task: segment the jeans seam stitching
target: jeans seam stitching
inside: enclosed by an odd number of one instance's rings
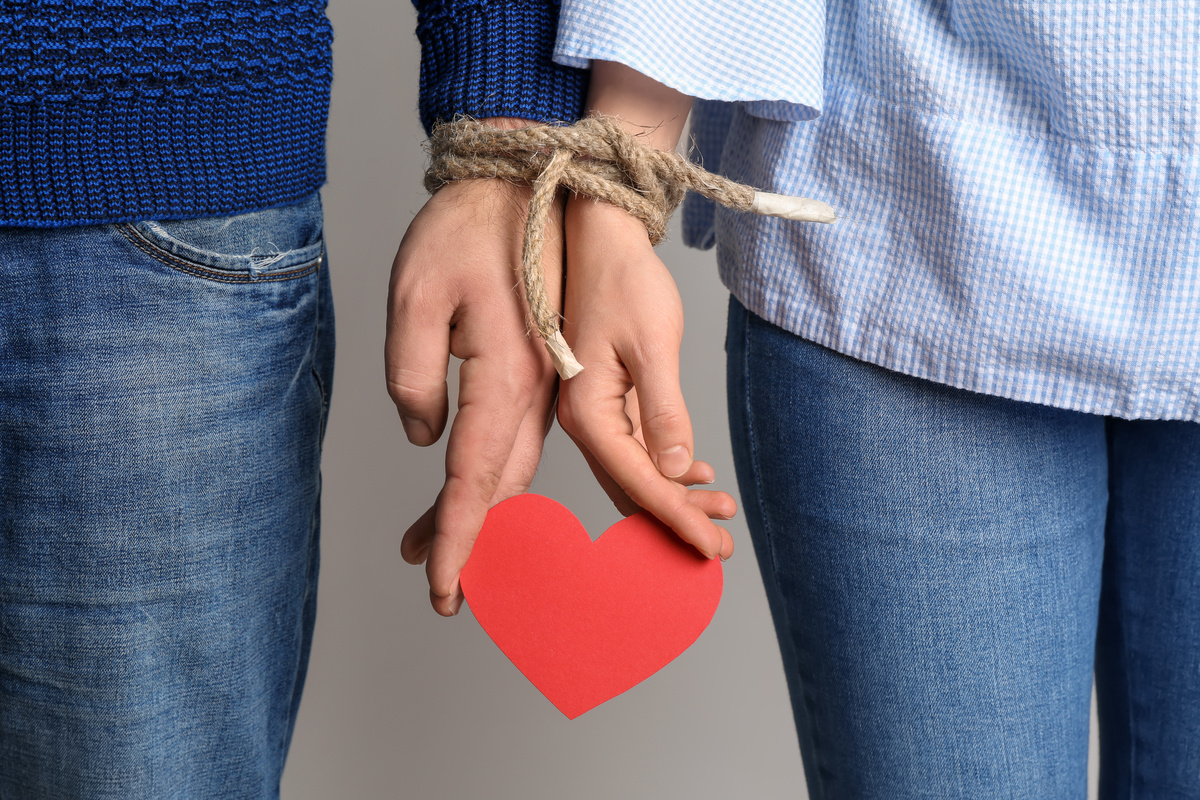
[[[1127,632],[1129,627],[1125,624],[1123,608],[1118,614],[1121,656],[1124,662],[1121,671],[1123,677],[1126,705],[1125,710],[1129,741],[1129,758],[1127,778],[1127,797],[1131,800],[1135,800],[1135,780],[1137,741],[1134,724],[1133,698],[1130,673],[1131,662]],[[1113,455],[1114,423],[1110,418],[1106,423],[1106,444],[1110,461]],[[1113,502],[1113,482],[1115,472],[1110,466],[1108,480],[1109,505]],[[1104,536],[1110,536],[1107,529]]]
[[[746,389],[744,399],[755,487],[764,528],[764,538],[775,580],[778,585],[780,573],[769,512],[762,500],[764,493],[761,481],[762,470],[759,458],[755,430],[753,407],[751,403],[750,352],[750,329],[753,313],[744,308],[743,323],[743,379]],[[812,743],[814,764],[817,774],[809,777],[810,782],[818,785],[821,797],[827,796],[824,783],[825,773],[829,771],[817,745],[818,735],[815,712],[802,686],[800,701],[809,713],[809,733]],[[785,624],[788,630],[792,628],[786,603],[781,603],[780,610],[785,616]]]
[[[320,344],[319,337],[323,321],[321,317],[322,304],[319,300],[317,308],[317,321],[314,327],[312,344],[313,358],[310,369],[317,385],[318,391],[321,396],[322,406],[322,415],[319,433],[322,450],[330,402],[330,395],[317,367],[316,354]],[[319,264],[325,262],[326,252],[323,243],[317,260]],[[324,294],[318,293],[320,299],[324,300]]]
[[[754,471],[755,490],[759,500],[759,506],[762,511],[765,539],[772,568],[778,581],[779,569],[778,562],[771,534],[772,527],[768,511],[762,501],[764,493],[761,481],[761,469],[755,433],[754,411],[750,399],[751,389],[749,341],[750,329],[749,311],[747,309],[743,318],[743,380],[746,387],[745,398],[747,424],[751,455]]]
[[[132,224],[122,223],[115,227],[136,247],[149,256],[171,268],[194,276],[221,283],[255,283],[288,281],[304,277],[319,269],[322,260],[321,256],[290,270],[264,274],[257,277],[249,273],[244,276],[211,269],[185,260],[161,250],[148,241]]]
[[[312,573],[321,516],[320,495],[323,488],[319,465],[323,452],[323,442],[327,424],[329,405],[329,395],[316,365],[317,353],[320,343],[322,301],[325,297],[320,286],[318,286],[317,318],[313,327],[313,334],[310,346],[311,355],[310,372],[316,384],[321,400],[321,409],[318,439],[318,486],[317,497],[310,523],[305,589],[301,605],[301,639],[304,635],[303,629],[304,623],[303,609],[307,608],[310,596],[316,589]],[[287,752],[290,736],[280,740],[280,763],[286,762]],[[299,652],[293,672],[293,694],[297,691],[296,686],[299,681],[300,663],[301,656]],[[293,724],[292,703],[288,704],[283,730],[287,731]],[[323,263],[325,259],[325,248],[322,243],[316,263]],[[311,664],[311,639],[309,660]]]

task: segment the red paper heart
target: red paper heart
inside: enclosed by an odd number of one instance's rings
[[[572,719],[648,678],[688,648],[708,625],[719,603],[723,581],[720,561],[707,559],[645,511],[614,524],[594,544],[576,517],[564,506],[546,497],[524,493],[492,507],[461,577],[461,587],[476,619],[508,658],[559,710]]]

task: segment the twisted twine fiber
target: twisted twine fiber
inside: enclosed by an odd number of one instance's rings
[[[569,126],[536,126],[505,131],[466,117],[436,127],[430,141],[431,165],[425,175],[425,188],[432,193],[449,182],[472,178],[497,178],[531,184],[532,190],[523,242],[521,275],[529,308],[529,324],[543,339],[560,374],[565,380],[582,370],[560,333],[559,317],[547,293],[542,262],[546,226],[559,186],[615,205],[643,221],[652,245],[665,239],[668,220],[689,189],[727,207],[793,219],[833,222],[834,211],[820,202],[764,193],[707,171],[678,154],[646,146],[624,130],[616,119],[596,115]]]

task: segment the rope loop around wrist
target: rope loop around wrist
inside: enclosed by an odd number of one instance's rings
[[[538,125],[506,130],[466,117],[436,126],[429,142],[431,163],[425,175],[425,188],[432,193],[448,183],[471,178],[499,178],[532,186],[522,250],[521,278],[528,305],[528,324],[545,342],[557,371],[565,381],[583,369],[560,333],[559,315],[546,291],[542,260],[546,226],[559,187],[615,205],[641,220],[653,245],[665,239],[669,218],[689,189],[730,208],[804,221],[833,222],[836,217],[832,208],[818,201],[764,193],[712,173],[676,153],[656,149],[643,144],[613,117],[591,116],[570,125]]]

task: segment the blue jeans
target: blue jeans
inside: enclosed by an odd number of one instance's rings
[[[851,798],[1085,798],[1092,670],[1099,696],[1102,798],[1200,798],[1200,425],[1191,422],[1121,420],[980,395],[890,372],[809,343],[746,311],[735,299],[730,307],[727,347],[729,406],[739,484],[782,653],[810,795],[815,800]]]
[[[318,562],[319,458],[332,378],[333,320],[319,196],[295,205],[224,218],[47,229],[0,228],[0,798],[260,798],[276,796],[307,665],[314,618]]]

